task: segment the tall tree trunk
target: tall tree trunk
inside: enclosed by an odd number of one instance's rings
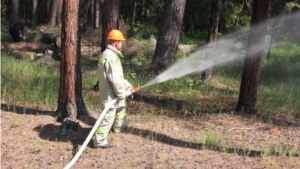
[[[95,15],[94,20],[94,24],[93,28],[95,29],[99,27],[100,23],[100,0],[95,0],[95,3],[94,8],[95,6],[94,11]]]
[[[75,0],[63,0],[62,19],[62,48],[61,52],[62,56],[60,70],[60,88],[59,93],[57,113],[59,118],[69,117],[70,120],[76,121],[77,116],[88,113],[82,97],[82,80],[80,60],[81,59],[80,52],[80,46],[79,15],[79,1]]]
[[[37,10],[38,0],[32,0],[33,2],[32,18],[32,25],[35,30],[37,23],[38,25],[38,17],[37,13],[38,15]]]
[[[18,0],[13,0],[12,3],[11,10],[9,16],[11,24],[12,23],[20,19],[18,13],[19,4]]]
[[[158,40],[157,41],[154,57],[152,63],[155,64],[165,67],[172,63],[176,61],[176,54],[180,37],[180,33],[181,29],[185,6],[186,2],[186,0],[168,0],[166,4],[165,3],[165,8],[163,16],[160,24]]]
[[[57,24],[60,28],[61,27],[62,21],[62,8],[63,0],[56,0],[58,1],[57,4],[57,11],[56,22],[56,26]]]
[[[90,20],[89,18],[90,22],[90,27],[93,28],[94,28],[94,23],[95,19],[94,21],[95,13],[95,5],[94,7],[95,2],[94,4],[95,0],[90,0]]]
[[[240,89],[239,99],[236,110],[238,112],[242,111],[249,114],[257,112],[256,105],[257,97],[258,83],[260,75],[262,58],[263,53],[264,49],[262,48],[265,44],[265,37],[267,33],[267,24],[266,20],[267,20],[269,16],[270,6],[270,0],[254,0],[253,12],[251,21],[246,53],[246,57],[244,61],[244,64]]]
[[[142,24],[145,22],[146,14],[145,0],[141,0],[140,6],[141,10],[140,8],[141,12],[141,15],[140,13],[141,18],[140,19]]]
[[[101,52],[103,52],[108,44],[107,38],[108,32],[114,29],[119,29],[119,12],[120,0],[105,0],[105,5],[104,3],[105,10],[103,13],[102,39],[101,48]]]
[[[205,54],[205,59],[210,61],[213,62],[214,58],[214,53],[216,42],[218,29],[219,17],[220,12],[221,8],[221,1],[223,0],[212,0],[211,3],[211,10],[209,26],[207,40],[207,51]],[[202,73],[202,79],[203,81],[211,79],[213,72],[213,66],[212,64],[209,68]]]
[[[131,31],[134,27],[134,26],[136,15],[137,1],[135,0],[133,0],[133,7],[131,19],[130,26]]]
[[[32,9],[33,3],[32,5],[32,0],[21,0],[23,1],[19,1],[19,13],[18,11],[20,18],[28,19],[32,17]]]
[[[50,0],[45,0],[41,1],[39,0],[38,3],[37,11],[38,13],[38,21],[40,21],[36,24],[46,24],[48,22],[49,18],[48,15],[49,17],[49,12]]]
[[[48,24],[52,27],[56,26],[57,12],[57,8],[58,0],[52,0],[50,13],[49,18]]]

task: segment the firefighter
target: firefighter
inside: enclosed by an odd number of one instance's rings
[[[106,139],[110,130],[115,133],[122,132],[127,126],[127,122],[126,115],[127,117],[126,98],[126,90],[130,90],[134,89],[130,83],[124,78],[122,65],[119,57],[124,57],[121,52],[122,43],[125,39],[122,33],[118,30],[113,30],[108,33],[107,39],[108,41],[108,46],[102,53],[99,59],[98,66],[98,70],[99,90],[102,102],[105,107],[111,100],[117,97],[118,101],[109,109],[101,122],[98,127],[95,133],[94,142],[94,147],[110,148],[114,145]]]
[[[32,22],[28,19],[24,20],[22,19],[17,21],[12,24],[11,25],[9,29],[9,32],[14,42],[20,42],[22,38],[24,40],[25,38],[23,30],[24,32],[24,26],[25,26],[31,23]]]

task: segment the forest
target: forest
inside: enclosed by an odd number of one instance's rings
[[[299,55],[300,51],[300,24],[300,3],[296,0],[167,0],[42,0],[2,0],[1,5],[1,102],[2,158],[1,167],[6,168],[64,168],[78,153],[82,153],[72,168],[296,168],[300,167],[299,155],[300,151],[300,81],[299,77],[300,69]],[[125,57],[121,59],[125,78],[135,87],[140,89],[127,98],[129,127],[122,133],[109,133],[108,138],[115,146],[109,150],[95,149],[91,141],[84,144],[104,108],[100,103],[97,69],[99,57],[108,45],[107,34],[114,29],[118,29],[125,35],[125,40],[121,51]],[[29,20],[31,24],[25,25],[21,42],[14,42],[9,33],[10,25],[22,19]]]

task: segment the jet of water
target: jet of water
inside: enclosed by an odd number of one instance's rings
[[[212,66],[221,66],[230,63],[239,59],[245,58],[245,50],[247,50],[247,57],[250,57],[261,51],[265,48],[264,44],[257,43],[250,46],[246,47],[246,42],[248,37],[249,31],[249,27],[248,27],[241,30],[231,34],[225,36],[216,42],[216,47],[214,53],[214,60],[204,60],[205,53],[209,51],[208,45],[202,46],[183,60],[176,62],[172,65],[166,70],[158,76],[142,87],[146,87],[157,83],[161,83],[175,78],[179,78],[184,76],[201,72]],[[274,23],[279,22],[283,20],[285,21],[285,28],[289,31],[299,31],[298,29],[296,30],[294,25],[297,23],[300,15],[300,12],[290,15],[284,16],[284,18],[281,17],[273,19]],[[258,33],[268,24],[268,20],[264,22],[259,24],[250,29],[255,32],[252,33]],[[278,45],[284,40],[285,36],[280,37],[276,37],[276,43],[271,46],[275,47]]]

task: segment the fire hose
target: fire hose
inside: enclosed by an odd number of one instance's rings
[[[85,141],[81,147],[78,151],[77,153],[69,163],[68,165],[64,167],[64,169],[68,169],[72,167],[72,166],[77,160],[84,150],[92,137],[100,123],[104,117],[106,113],[110,108],[110,107],[118,101],[118,98],[114,98],[111,102],[109,102],[100,115],[94,126],[90,132],[88,136]],[[142,89],[142,87],[139,87],[132,90],[127,91],[126,93],[126,97],[127,97],[133,94],[133,93],[138,91]]]

